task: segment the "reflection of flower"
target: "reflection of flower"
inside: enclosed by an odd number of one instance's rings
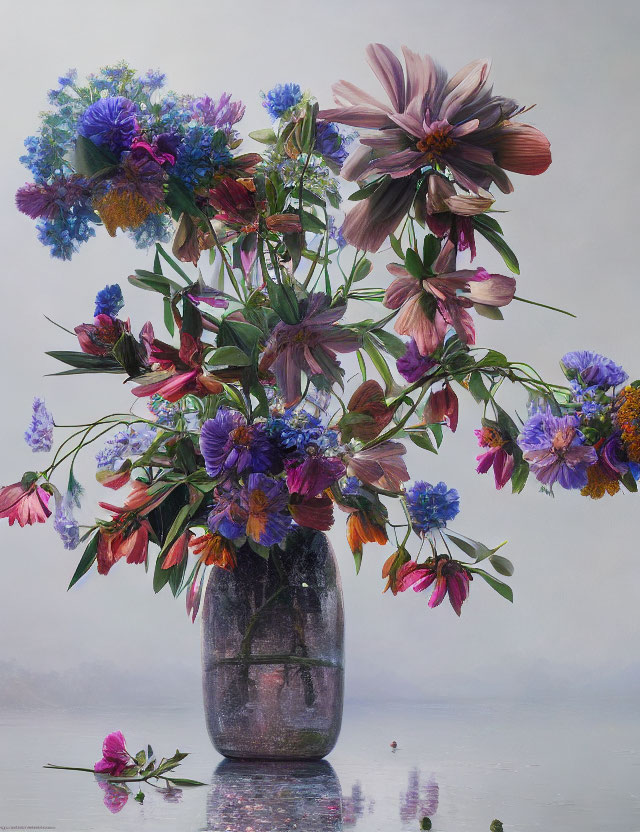
[[[125,785],[121,785],[97,778],[98,785],[104,792],[104,804],[109,811],[114,814],[120,812],[128,800],[129,792]]]
[[[413,820],[425,817],[431,818],[437,813],[439,798],[439,789],[438,784],[432,776],[426,783],[422,781],[420,769],[414,768],[409,773],[407,791],[400,796],[400,816],[403,823],[408,823]]]

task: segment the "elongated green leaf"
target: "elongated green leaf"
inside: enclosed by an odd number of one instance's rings
[[[491,397],[489,392],[484,383],[481,372],[475,371],[470,374],[468,387],[469,391],[477,402],[481,402],[488,401]]]
[[[428,425],[429,430],[433,433],[436,443],[436,444],[439,449],[443,440],[443,428],[441,424],[437,423]]]
[[[482,570],[476,569],[470,569],[475,574],[480,575],[496,592],[509,601],[513,603],[513,592],[511,587]]]
[[[404,252],[401,245],[400,241],[392,233],[389,238],[392,248],[395,254],[404,262]]]
[[[386,361],[368,333],[363,336],[363,347],[385,384],[387,395],[393,387],[393,377]]]
[[[193,282],[178,263],[171,257],[158,242],[156,245],[156,253],[160,255],[169,265],[187,284],[191,284]]]
[[[489,561],[495,570],[500,574],[506,576],[512,576],[514,573],[514,566],[510,560],[500,555],[493,555],[489,557]]]
[[[230,320],[229,318],[225,318],[222,322],[219,329],[217,341],[218,347],[233,345],[238,347],[247,354],[250,355],[262,337],[262,333],[260,329],[252,324],[241,321]]]
[[[385,176],[370,183],[352,194],[348,198],[349,201],[359,201],[367,198],[373,195],[378,188],[382,185],[386,178]]]
[[[397,359],[403,356],[406,351],[406,344],[398,337],[392,333],[382,329],[376,329],[371,331],[371,334],[374,339],[381,342],[382,346],[386,352],[390,354],[393,358]]]
[[[494,231],[484,226],[480,225],[474,222],[477,231],[496,249],[503,259],[508,268],[515,274],[520,274],[518,259],[515,254],[502,237]]]
[[[267,283],[267,288],[270,302],[273,309],[286,324],[293,325],[297,324],[300,320],[300,311],[295,292],[292,287],[282,284],[277,284],[268,278]]]
[[[164,323],[168,333],[172,336],[174,335],[175,327],[175,321],[173,315],[170,298],[164,296],[163,301],[163,313]]]
[[[529,466],[527,462],[522,459],[516,461],[511,479],[512,487],[512,494],[520,493],[523,489],[529,476]]]
[[[452,542],[466,554],[477,562],[488,558],[505,545],[506,541],[492,549],[479,542],[466,537],[457,535],[448,531],[443,532],[447,537]]]
[[[182,787],[188,787],[203,786],[208,784],[199,781],[186,778],[166,778],[170,782],[177,786]]]
[[[272,128],[265,128],[249,132],[249,137],[263,144],[273,144],[277,141],[277,137]]]
[[[49,351],[44,353],[65,364],[78,369],[91,372],[123,372],[122,368],[117,360],[110,356],[97,356],[81,352],[65,351]]]
[[[107,149],[98,146],[89,139],[81,135],[77,135],[74,158],[74,167],[76,172],[86,177],[92,177],[98,174],[106,173],[109,169],[114,168],[118,165],[118,160],[116,156]]]
[[[479,226],[483,226],[503,236],[503,231],[497,220],[488,213],[484,213],[474,216],[474,222]]]
[[[81,558],[68,586],[68,590],[72,588],[80,579],[85,574],[86,574],[96,560],[99,536],[97,532],[87,546]]]
[[[628,491],[634,493],[638,491],[638,486],[636,481],[631,472],[627,471],[621,478],[622,483]]]
[[[353,276],[353,282],[357,282],[364,279],[368,276],[372,269],[373,265],[371,261],[365,258],[365,259],[360,260],[358,264],[355,269]]]
[[[423,263],[419,256],[414,249],[410,248],[405,253],[405,267],[409,274],[418,279],[424,278],[425,276]]]
[[[303,230],[314,233],[324,233],[326,226],[324,221],[307,211],[301,211],[301,219]]]
[[[478,368],[491,367],[495,367],[504,368],[509,366],[509,362],[506,356],[502,353],[493,349],[489,349],[486,354],[476,365]]]
[[[431,270],[434,262],[440,253],[441,248],[441,244],[438,238],[437,238],[432,234],[425,235],[423,246],[423,261],[424,265],[427,269]]]
[[[477,303],[474,303],[473,306],[477,314],[481,315],[483,317],[493,320],[503,320],[504,316],[500,308],[494,306]]]
[[[363,382],[367,380],[367,376],[366,365],[362,355],[361,350],[357,350],[357,353],[356,353],[360,371],[362,376]]]

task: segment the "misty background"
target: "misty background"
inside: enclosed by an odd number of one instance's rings
[[[636,260],[639,111],[637,105],[639,4],[620,0],[607,6],[592,1],[516,3],[507,0],[306,2],[170,2],[37,3],[4,5],[1,61],[4,65],[1,192],[3,289],[0,316],[2,400],[1,485],[17,481],[24,471],[45,466],[48,455],[34,456],[22,439],[34,395],[44,397],[59,424],[86,422],[130,406],[131,395],[116,376],[45,377],[61,368],[44,350],[76,348],[72,338],[45,321],[44,314],[69,328],[92,319],[94,295],[107,283],[120,282],[134,332],[149,318],[161,322],[160,297],[134,289],[126,280],[134,268],[151,268],[152,257],[119,233],[114,241],[101,228],[70,262],[54,261],[36,238],[34,223],[14,208],[14,192],[31,177],[18,161],[25,137],[36,132],[48,89],[71,66],[81,77],[122,58],[139,70],[161,68],[174,91],[215,97],[226,90],[247,104],[242,133],[270,125],[258,92],[294,80],[330,107],[332,83],[343,77],[378,95],[380,86],[364,61],[364,48],[372,40],[431,54],[453,74],[472,59],[491,56],[496,92],[537,107],[524,118],[550,137],[554,164],[542,177],[512,176],[516,192],[496,200],[505,234],[520,260],[519,295],[574,311],[577,320],[513,301],[501,322],[477,319],[477,342],[533,364],[548,381],[562,381],[557,361],[567,350],[592,348],[620,362],[633,378],[640,376],[637,327],[639,300]],[[540,493],[533,479],[521,496],[495,491],[492,476],[475,473],[480,408],[460,390],[461,420],[455,437],[447,431],[439,457],[411,448],[407,457],[412,478],[445,482],[461,491],[461,513],[452,527],[491,545],[509,539],[503,553],[515,563],[513,607],[477,579],[459,621],[447,602],[433,611],[427,607],[428,594],[382,595],[381,567],[392,547],[366,546],[360,575],[356,577],[341,515],[331,533],[343,576],[347,627],[347,698],[352,701],[629,696],[640,694],[638,498],[625,492],[596,501],[559,489],[555,500]],[[121,563],[106,577],[92,573],[70,592],[65,590],[82,550],[65,551],[50,523],[26,529],[0,524],[0,706],[148,702],[191,705],[200,701],[200,628],[186,617],[183,596],[175,601],[166,590],[156,597],[144,568]],[[95,484],[93,450],[87,450],[76,472],[87,492],[81,518],[90,523],[98,498],[119,503],[127,489],[115,494]],[[481,238],[476,263],[499,273],[507,267]],[[388,252],[377,260],[370,282],[386,286]],[[506,390],[504,402],[524,413],[524,394]]]

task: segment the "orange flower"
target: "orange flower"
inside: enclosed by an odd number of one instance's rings
[[[115,563],[125,556],[127,563],[144,563],[147,556],[150,528],[148,521],[144,520],[138,523],[128,523],[128,529],[124,528],[115,521],[111,529],[105,528],[100,530],[98,539],[97,556],[97,567],[100,574],[107,574]]]
[[[168,550],[161,567],[163,569],[168,569],[179,564],[187,557],[189,544],[194,533],[187,529],[184,533],[179,536]]]
[[[369,542],[375,542],[383,546],[388,540],[385,527],[380,525],[363,510],[356,510],[349,514],[346,526],[347,540],[351,549],[354,554],[361,553],[363,544]]]
[[[236,564],[236,551],[234,545],[220,534],[208,532],[201,536],[191,539],[188,545],[193,549],[193,553],[200,556],[200,563],[206,566],[211,565],[215,565],[221,568],[231,570],[235,568]]]

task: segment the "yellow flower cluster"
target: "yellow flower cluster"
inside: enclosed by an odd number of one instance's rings
[[[620,484],[617,478],[613,478],[604,470],[599,463],[590,466],[587,470],[588,483],[585,487],[581,489],[581,495],[590,497],[593,499],[600,499],[607,493],[612,496],[619,492],[620,488]]]
[[[622,433],[622,437],[629,460],[636,463],[640,463],[640,389],[629,386],[622,389],[617,398],[615,412],[616,421]]]
[[[119,227],[125,230],[139,227],[151,213],[161,213],[163,209],[161,203],[151,203],[135,192],[113,188],[105,193],[102,197],[95,201],[94,206],[110,236],[114,237]]]

